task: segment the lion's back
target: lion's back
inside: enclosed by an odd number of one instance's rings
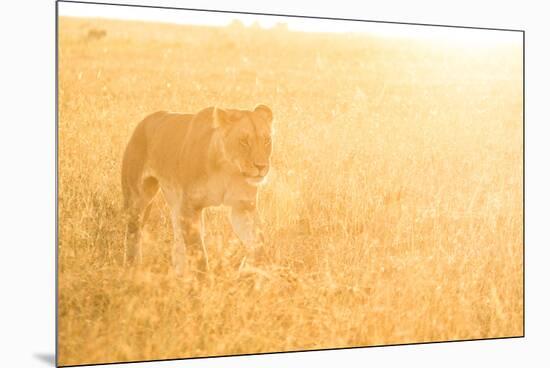
[[[194,180],[194,176],[201,174],[208,163],[208,148],[213,132],[211,121],[212,108],[207,108],[196,114],[190,114],[159,111],[145,117],[136,127],[126,149],[123,162],[123,181],[125,176],[131,176],[142,175],[144,171],[149,171],[172,182],[187,181]]]

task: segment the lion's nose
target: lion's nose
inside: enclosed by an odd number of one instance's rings
[[[266,163],[254,163],[255,167],[261,172],[267,168],[268,164]]]

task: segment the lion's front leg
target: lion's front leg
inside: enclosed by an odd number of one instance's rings
[[[258,214],[257,213],[255,202],[251,201],[242,201],[232,205],[231,216],[231,222],[234,231],[247,248],[249,254],[248,257],[252,262],[258,261],[264,249],[264,238],[262,233]]]
[[[208,268],[208,258],[203,239],[203,212],[202,208],[184,207],[181,212],[179,225],[183,239],[187,247],[188,257],[193,264],[197,266],[198,270],[203,274]],[[179,260],[175,263],[179,263],[180,256],[178,253],[175,258]]]
[[[203,259],[205,263],[207,258],[203,243],[203,228],[202,209],[194,207],[182,201],[180,197],[169,191],[165,191],[165,196],[171,208],[171,213],[174,238],[174,242],[172,250],[172,264],[177,275],[182,275],[188,270],[190,263],[198,258]],[[206,270],[206,264],[199,267]],[[204,256],[199,254],[204,252]]]

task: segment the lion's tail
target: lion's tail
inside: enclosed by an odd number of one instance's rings
[[[132,192],[138,192],[147,155],[147,145],[146,130],[149,122],[158,120],[160,116],[167,114],[167,111],[158,111],[144,118],[136,127],[127,145],[123,156],[121,174],[121,180],[124,203],[124,208],[128,209],[131,204],[131,200]]]

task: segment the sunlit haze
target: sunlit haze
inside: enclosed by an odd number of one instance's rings
[[[520,43],[523,35],[519,32],[431,26],[339,20],[302,18],[292,17],[211,12],[192,10],[185,10],[90,4],[60,2],[59,7],[60,16],[94,17],[168,23],[216,26],[226,26],[235,21],[240,21],[243,25],[248,26],[255,24],[266,30],[280,24],[285,24],[291,31],[316,32],[365,33],[386,37],[420,39],[461,43],[472,45],[492,46],[504,43]]]

